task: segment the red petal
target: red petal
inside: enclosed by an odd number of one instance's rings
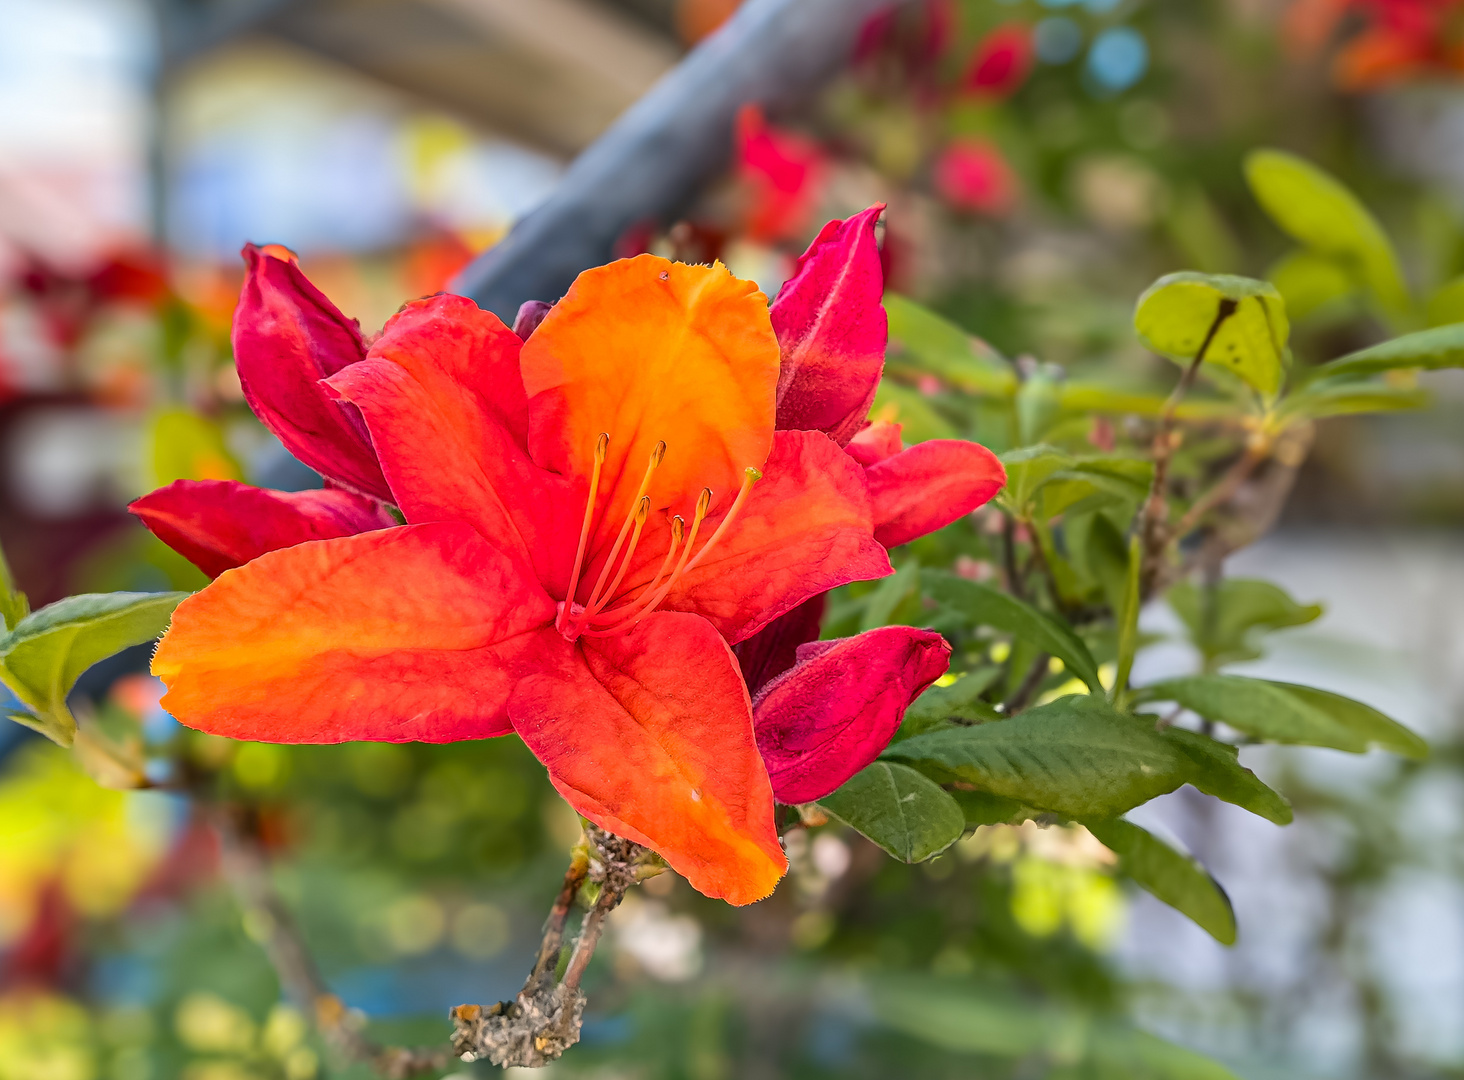
[[[579,813],[614,833],[654,849],[702,893],[747,905],[769,894],[787,867],[776,836],[771,788],[754,740],[750,705],[730,650],[710,625],[693,615],[659,612],[625,635],[588,641],[517,685],[508,706],[516,730],[546,767],[556,787]]]
[[[883,577],[892,572],[887,556],[872,534],[869,503],[859,465],[821,433],[808,431],[777,431],[764,478],[753,486],[750,496],[715,548],[670,592],[664,607],[695,612],[710,620],[732,644],[740,642],[811,597],[851,581]],[[709,519],[704,528],[714,528],[718,519]]]
[[[313,540],[328,539],[392,527],[396,522],[381,502],[339,489],[286,492],[259,488],[228,480],[180,480],[133,501],[128,508],[154,534],[211,577],[255,559],[266,552]]]
[[[799,663],[767,685],[754,704],[757,740],[779,802],[793,804],[814,801],[830,793],[879,756],[897,730],[911,701],[947,670],[951,648],[938,633],[902,626],[889,626],[837,641],[812,643],[798,649]]]
[[[357,405],[366,420],[403,514],[410,522],[464,521],[534,564],[541,581],[557,596],[564,596],[587,494],[569,481],[535,467],[523,446],[527,424],[526,401],[518,364],[520,340],[495,317],[461,296],[441,295],[410,303],[389,322],[366,359],[329,380],[329,388]]]
[[[871,423],[856,434],[845,447],[846,452],[862,465],[868,467],[902,452],[904,448],[901,436],[901,425],[885,420],[879,420]]]
[[[234,320],[232,340],[235,360],[244,394],[255,414],[301,462],[327,477],[356,490],[390,501],[392,497],[359,417],[349,405],[330,399],[318,381],[360,360],[366,353],[358,325],[345,316],[308,281],[289,252],[274,246],[262,249],[248,244],[243,251],[247,272]]]
[[[959,440],[933,440],[916,445],[869,468],[866,473],[875,521],[875,537],[888,548],[901,545],[945,526],[985,504],[1001,490],[1007,478],[1000,460],[981,444]]]
[[[809,599],[737,645],[734,650],[750,693],[755,696],[768,681],[792,667],[796,660],[799,647],[817,639],[826,605],[825,594],[819,594]]]
[[[523,655],[569,648],[554,630],[542,630],[554,617],[554,604],[532,580],[467,525],[444,523],[405,527],[311,543],[269,553],[224,575],[180,605],[154,656],[152,670],[170,687],[162,706],[189,727],[234,738],[289,743],[325,743],[356,740],[444,742],[500,735],[509,730],[505,706]]]
[[[883,279],[874,227],[885,205],[878,204],[846,220],[829,222],[804,255],[772,305],[770,315],[781,348],[782,362],[778,385],[777,428],[824,431],[842,447],[864,423],[882,372],[887,339],[887,318],[882,305]]]

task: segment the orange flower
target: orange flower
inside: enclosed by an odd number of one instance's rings
[[[763,295],[719,267],[688,267],[646,255],[585,272],[525,342],[463,297],[439,296],[409,304],[361,359],[335,372],[323,384],[360,413],[390,492],[408,524],[275,550],[230,571],[180,606],[153,662],[170,689],[163,706],[188,725],[230,737],[285,742],[456,740],[517,732],[545,765],[555,786],[578,811],[608,830],[653,848],[702,892],[744,904],[769,894],[786,867],[774,830],[772,791],[755,743],[749,697],[730,648],[814,595],[845,582],[891,572],[875,535],[861,466],[821,431],[773,431],[780,353]]]

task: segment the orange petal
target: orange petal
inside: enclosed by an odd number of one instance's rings
[[[590,641],[520,682],[509,701],[509,712],[518,733],[547,768],[556,787],[579,813],[618,835],[652,848],[702,893],[744,905],[769,895],[787,867],[776,834],[771,786],[755,744],[750,703],[729,648],[709,624],[693,615],[661,612],[649,617],[630,634]]]
[[[502,734],[509,730],[504,707],[514,679],[508,669],[523,651],[545,647],[534,634],[553,619],[554,605],[538,586],[466,524],[441,524],[402,527],[277,550],[229,572],[180,605],[154,656],[152,670],[170,687],[162,705],[184,724],[215,734],[258,741],[320,743],[356,740],[444,742]],[[549,643],[568,649],[551,629]]]
[[[883,577],[892,572],[885,549],[874,539],[870,504],[862,467],[820,431],[779,431],[765,473],[720,541],[669,593],[664,608],[694,612],[711,621],[730,643],[737,644],[814,595],[851,581]],[[633,580],[639,583],[655,572],[656,565],[646,565]],[[714,530],[720,519],[708,519],[702,536]]]
[[[522,347],[521,367],[529,404],[529,449],[536,463],[567,476],[587,482],[592,470],[594,446],[600,433],[609,432],[610,440],[600,491],[598,520],[590,550],[596,553],[611,544],[634,501],[654,445],[663,440],[668,449],[649,490],[653,509],[669,507],[689,520],[700,489],[710,487],[716,495],[715,508],[727,506],[738,490],[746,466],[762,467],[771,446],[779,353],[764,297],[755,284],[734,278],[725,268],[676,264],[650,254],[584,271]]]
[[[586,488],[539,468],[529,459],[524,443],[527,422],[526,403],[518,366],[520,339],[494,316],[463,297],[443,295],[412,302],[389,322],[365,359],[329,379],[329,388],[359,408],[400,508],[409,522],[464,521],[533,562],[541,582],[556,596],[564,595],[583,514]]]

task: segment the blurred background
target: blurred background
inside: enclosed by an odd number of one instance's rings
[[[1299,819],[1285,830],[1181,790],[1134,816],[1200,856],[1234,899],[1241,939],[1227,950],[1161,903],[1115,884],[1103,855],[1060,830],[985,828],[927,866],[905,867],[837,828],[790,833],[793,876],[773,899],[740,913],[702,900],[668,874],[626,900],[593,972],[585,1044],[550,1072],[606,1077],[1047,1076],[1211,1075],[1065,1058],[1062,1033],[1088,1016],[1123,1015],[1250,1078],[1464,1076],[1464,434],[1464,382],[1448,371],[1423,378],[1436,403],[1424,414],[1345,419],[1324,427],[1277,530],[1230,561],[1229,573],[1270,578],[1327,612],[1239,670],[1336,689],[1382,708],[1431,740],[1426,762],[1285,748],[1247,749],[1244,760],[1295,802]],[[244,241],[284,243],[328,296],[372,334],[403,301],[439,290],[550,194],[574,157],[739,6],[725,0],[0,0],[0,542],[34,607],[79,590],[199,588],[205,579],[125,515],[128,499],[177,478],[236,478],[287,490],[320,484],[248,414],[227,338]],[[1240,161],[1256,145],[1292,149],[1340,176],[1383,220],[1436,323],[1464,318],[1464,241],[1464,4],[1440,0],[928,0],[873,14],[837,74],[795,104],[740,113],[719,173],[669,219],[626,230],[616,249],[723,261],[773,294],[821,223],[884,200],[886,281],[1002,351],[1140,386],[1162,374],[1129,329],[1134,297],[1159,274],[1183,268],[1264,276],[1288,246],[1245,190]],[[220,878],[217,837],[176,796],[100,789],[59,749],[8,722],[0,731],[0,1080],[301,1080],[340,1073],[280,992],[261,949],[268,913],[239,908]],[[440,1042],[450,1005],[511,996],[526,970],[578,824],[518,742],[282,748],[187,736],[156,706],[161,689],[134,653],[93,669],[79,690],[99,713],[131,716],[155,744],[177,739],[249,809],[329,985],[385,1039]],[[912,970],[988,987],[955,1024],[988,1035],[952,1040],[873,1012],[851,989],[857,974]],[[1277,280],[1303,330],[1296,348],[1327,358],[1382,334],[1345,287]],[[945,433],[935,377],[889,390],[909,441]],[[1154,604],[1141,680],[1194,667],[1172,612]]]

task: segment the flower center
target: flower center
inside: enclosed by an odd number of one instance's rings
[[[571,642],[582,635],[607,636],[626,632],[658,608],[676,585],[699,564],[724,535],[746,501],[753,484],[763,476],[757,468],[748,467],[736,498],[708,540],[693,554],[699,532],[710,507],[714,491],[703,487],[697,501],[689,532],[680,514],[670,519],[670,545],[654,577],[634,595],[615,607],[609,607],[628,571],[646,525],[651,503],[647,492],[656,469],[667,454],[665,441],[658,441],[652,451],[639,490],[583,608],[573,602],[579,591],[602,471],[609,443],[609,433],[601,433],[596,441],[589,492],[567,598],[556,617],[556,628]]]

